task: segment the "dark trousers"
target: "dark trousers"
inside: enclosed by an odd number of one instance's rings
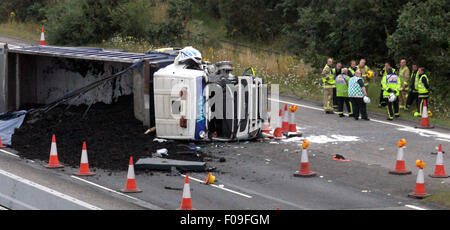
[[[360,114],[362,119],[367,119],[368,117],[366,107],[366,103],[364,103],[363,98],[351,98],[350,101],[351,99],[353,110],[353,114],[355,119],[358,119]]]
[[[418,94],[417,92],[409,91],[409,92],[406,103],[406,107],[409,108],[415,100],[416,104],[416,108],[419,112],[419,103]]]
[[[337,108],[338,107],[337,96],[337,92],[336,88],[333,88],[333,98],[332,96],[333,100],[333,108]]]
[[[380,90],[379,101],[380,102],[379,105],[384,107],[385,106],[387,105],[386,101],[383,96],[383,94],[384,90]]]
[[[426,99],[426,103],[427,109],[428,111],[430,107],[429,106],[429,97],[419,97],[418,100],[419,104],[418,107],[418,111],[420,115],[422,115],[423,105],[423,104]]]
[[[384,98],[385,102],[387,105],[388,118],[393,120],[394,116],[399,116],[399,101],[397,96],[397,99],[393,102],[389,102],[388,98]]]
[[[353,115],[353,111],[352,104],[348,97],[336,97],[338,108],[338,112],[336,112],[340,115],[343,114],[344,104],[345,103],[347,111],[348,111],[350,117],[351,116]]]

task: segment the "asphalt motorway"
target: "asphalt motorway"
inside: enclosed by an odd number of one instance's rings
[[[408,198],[407,194],[414,190],[417,173],[417,169],[414,165],[415,159],[423,159],[427,164],[425,182],[427,192],[431,194],[449,190],[450,179],[434,179],[427,176],[433,172],[436,155],[431,154],[438,144],[443,144],[444,152],[450,145],[450,132],[445,129],[420,130],[414,129],[414,122],[399,120],[387,122],[384,117],[370,114],[371,121],[355,120],[348,117],[340,118],[336,115],[325,115],[318,104],[287,97],[280,97],[280,109],[286,103],[299,105],[299,110],[296,114],[296,123],[305,138],[311,142],[308,151],[311,170],[317,172],[317,176],[312,178],[303,178],[293,177],[293,173],[299,168],[301,138],[274,141],[270,140],[261,141],[219,143],[215,142],[202,147],[203,151],[207,151],[216,156],[207,164],[216,168],[216,181],[214,185],[204,185],[207,173],[189,173],[193,205],[195,209],[255,210],[296,209],[403,209],[440,209],[444,207],[427,202]],[[144,192],[133,194],[124,194],[116,191],[124,187],[127,172],[113,172],[96,169],[96,176],[85,178],[73,176],[77,169],[69,168],[49,170],[42,167],[43,162],[25,160],[5,152],[15,153],[12,150],[0,151],[0,169],[14,173],[103,209],[177,209],[180,205],[185,175],[172,175],[166,172],[146,172],[136,171],[137,186]],[[403,137],[408,141],[405,152],[406,168],[413,171],[412,175],[400,176],[391,175],[387,172],[394,168],[397,154],[397,141]],[[332,160],[333,154],[340,154],[351,160],[349,163]],[[444,163],[450,166],[448,154],[444,154]],[[218,162],[218,157],[225,157],[225,162]]]

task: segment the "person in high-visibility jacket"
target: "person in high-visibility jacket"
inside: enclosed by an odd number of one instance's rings
[[[336,67],[335,68],[334,67],[332,71],[335,77],[335,80],[337,76],[342,73],[342,66],[341,62],[337,62],[339,63],[336,63]],[[338,109],[337,95],[336,91],[336,87],[334,87],[333,90],[333,109]]]
[[[408,67],[405,59],[402,59],[400,62],[400,67],[398,75],[400,79],[402,85],[399,97],[399,108],[402,109],[406,109],[406,102],[408,94],[409,89],[410,71]]]
[[[396,72],[397,71],[393,68],[391,66],[389,62],[386,62],[384,67],[380,73],[381,79],[382,82],[383,78],[385,78],[388,73],[387,72],[388,69],[392,69],[391,70],[394,75]],[[379,104],[378,106],[381,107],[385,107],[387,104],[386,100],[385,100],[383,95],[384,91],[382,83],[380,81],[380,87]]]
[[[366,65],[366,61],[363,57],[363,59],[360,59],[359,65],[357,67],[357,71],[358,69],[361,73],[361,76],[364,82],[365,89],[368,94],[369,82],[371,78],[369,75],[369,72],[370,68]]]
[[[417,87],[416,88],[418,92],[419,105],[418,112],[415,113],[414,116],[422,116],[423,104],[425,100],[428,102],[429,97],[432,93],[432,91],[429,83],[429,79],[425,72],[425,68],[424,67],[420,67],[418,73],[419,71],[419,75],[418,79],[415,83]],[[429,105],[427,102],[427,106],[429,109]]]
[[[348,88],[348,96],[351,102],[352,102],[353,114],[355,120],[358,120],[360,115],[362,120],[370,120],[368,117],[366,107],[366,103],[364,103],[363,97],[368,95],[365,87],[363,77],[362,79],[360,70],[356,70],[358,71],[355,71],[355,76],[354,76],[349,79]]]
[[[349,77],[353,77],[355,74],[356,70],[358,70],[356,63],[356,61],[355,60],[351,60],[350,65],[348,68],[348,75]]]
[[[335,88],[335,76],[333,72],[332,63],[333,65],[333,60],[334,59],[330,58],[327,61],[327,63],[323,69],[322,73],[323,93],[323,108],[325,113],[328,114],[334,114],[333,109],[333,88]]]
[[[410,77],[409,85],[408,90],[409,88],[409,92],[407,98],[406,105],[406,109],[404,110],[409,110],[409,108],[415,100],[416,104],[416,108],[418,112],[419,110],[418,90],[419,89],[416,89],[415,83],[416,79],[418,81],[419,76],[418,67],[416,63],[412,64],[412,69]]]
[[[338,110],[337,115],[338,113],[339,117],[344,117],[343,111],[344,107],[344,103],[345,103],[349,116],[353,116],[353,110],[351,102],[349,101],[348,94],[348,85],[349,79],[350,77],[346,74],[348,73],[348,69],[343,67],[342,72],[342,73],[336,76],[336,89]]]
[[[388,120],[393,120],[395,115],[395,117],[399,117],[400,115],[399,111],[398,96],[400,94],[401,86],[401,82],[399,77],[392,72],[392,68],[388,68],[386,71],[387,75],[383,77],[381,82],[383,90],[383,96],[386,103],[387,104]],[[394,102],[389,101],[388,98],[391,93],[394,93],[397,97]]]

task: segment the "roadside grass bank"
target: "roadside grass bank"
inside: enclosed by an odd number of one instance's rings
[[[34,41],[40,41],[40,35],[42,26],[38,24],[30,23],[11,22],[9,23],[1,23],[0,26],[0,35],[5,35],[7,36],[25,40]]]
[[[450,208],[450,192],[446,191],[441,191],[434,194],[433,194],[425,199],[423,200],[426,202],[428,202],[439,205],[443,205],[447,208]]]

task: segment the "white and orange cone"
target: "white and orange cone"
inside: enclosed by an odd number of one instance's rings
[[[134,166],[132,157],[130,157],[129,163],[129,167],[128,169],[126,185],[124,189],[120,190],[121,192],[128,193],[136,193],[143,192],[137,188],[135,179]]]
[[[301,161],[299,170],[294,173],[294,176],[297,177],[311,177],[316,176],[316,173],[311,171],[310,169],[307,151],[307,147],[309,146],[309,142],[306,140],[304,140],[302,144],[302,150]]]
[[[422,117],[420,125],[415,127],[415,128],[428,129],[432,129],[435,127],[431,125],[430,126],[428,115],[427,104],[427,100],[424,100],[423,105],[422,113]]]
[[[41,34],[40,41],[40,46],[45,46],[46,45],[44,31],[44,26],[42,26]]]
[[[425,190],[424,177],[423,170],[426,166],[426,164],[421,160],[417,160],[416,163],[416,165],[419,169],[415,187],[414,192],[408,194],[408,197],[419,199],[422,199],[426,197],[430,196],[430,194],[427,194]]]
[[[190,191],[189,178],[188,174],[186,174],[185,179],[185,183],[184,185],[182,199],[180,208],[177,210],[194,210],[192,204],[191,194]]]
[[[2,144],[2,140],[0,136],[0,148],[4,148],[7,147]]]
[[[86,142],[83,142],[82,152],[80,166],[79,171],[78,173],[74,173],[74,175],[81,176],[92,176],[96,174],[94,173],[92,173],[89,168],[88,159],[87,153]]]
[[[48,165],[44,165],[44,167],[49,168],[63,168],[64,166],[59,163],[57,152],[57,148],[55,135],[53,133],[52,140],[50,154],[49,161]]]
[[[283,133],[287,134],[289,131],[289,125],[288,112],[288,108],[287,104],[285,104],[284,113],[283,111],[282,118],[282,133]]]
[[[281,119],[282,115],[282,111],[280,108],[278,119],[276,121],[276,126],[273,133],[274,138],[279,139],[283,138],[282,130]]]
[[[404,175],[411,174],[411,171],[407,170],[406,171],[404,156],[404,149],[406,145],[406,141],[405,139],[401,139],[397,144],[398,146],[398,150],[397,157],[396,166],[394,170],[389,171],[390,174],[400,175]]]
[[[298,107],[296,106],[291,106],[289,109],[289,128],[288,132],[291,133],[297,133],[297,128],[295,122],[295,112],[296,112]]]
[[[266,134],[269,134],[270,136],[270,119],[269,112],[267,112],[267,119],[264,120],[264,122],[262,132]]]
[[[443,145],[439,144],[439,148],[436,160],[435,171],[434,169],[434,174],[428,176],[435,178],[447,178],[450,176],[446,174],[444,167],[443,160],[442,146]]]

